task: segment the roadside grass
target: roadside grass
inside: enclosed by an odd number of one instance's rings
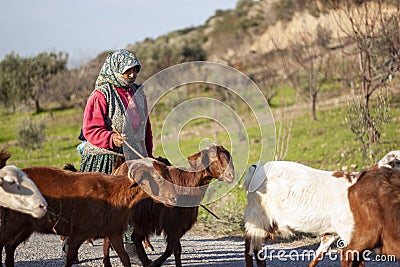
[[[359,148],[361,144],[355,140],[354,136],[348,128],[345,121],[346,109],[334,109],[319,112],[318,121],[313,121],[306,115],[296,118],[293,123],[293,130],[288,153],[286,160],[296,161],[317,168],[335,170],[345,169],[353,171],[359,171],[367,167],[364,162],[361,152]],[[399,149],[400,145],[400,140],[395,136],[398,136],[400,127],[400,109],[392,107],[391,112],[392,119],[390,123],[385,125],[381,137],[380,144],[374,148],[375,158],[369,160],[372,162],[378,160],[390,151]]]

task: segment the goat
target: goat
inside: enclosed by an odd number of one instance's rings
[[[129,171],[128,167],[126,164],[122,164],[125,162],[125,158],[120,156],[118,156],[115,161],[112,174],[115,175],[126,175]],[[150,251],[154,251],[154,248],[147,237],[146,237],[143,243],[146,250]],[[171,166],[171,164],[168,159],[159,156],[153,159],[155,159],[155,160],[163,163],[167,166]],[[78,172],[78,171],[73,164],[69,163],[68,163],[64,166],[63,170],[68,170],[74,172]],[[93,239],[89,239],[84,242],[92,246],[94,245]],[[60,236],[60,240],[63,241],[65,240],[65,236]]]
[[[190,230],[197,219],[198,211],[198,206],[187,207],[179,207],[167,208],[149,199],[138,202],[133,207],[130,222],[134,229],[132,237],[136,247],[138,255],[144,266],[160,266],[174,252],[175,262],[178,267],[182,266],[181,261],[181,246],[180,239],[186,232]],[[201,186],[207,187],[213,178],[229,183],[234,180],[234,169],[230,153],[226,149],[221,146],[215,146],[213,145],[187,158],[191,167],[190,170],[169,166],[168,171],[160,175],[170,180],[176,185],[187,188],[194,193],[193,197],[198,201],[203,197],[205,190],[196,190]],[[165,235],[167,244],[165,252],[157,259],[153,262],[148,258],[143,248],[142,241],[151,234],[155,234],[160,235],[162,232]],[[109,245],[106,241],[104,244],[104,262],[109,262]],[[177,197],[185,197],[182,194]]]
[[[386,167],[391,168],[400,169],[400,150],[393,150],[395,151],[391,151],[382,158],[378,163],[378,167]]]
[[[385,167],[391,168],[400,169],[400,150],[393,150],[386,154],[382,159],[370,166],[367,170],[371,170],[376,168]]]
[[[11,154],[3,150],[0,153],[0,206],[21,212],[32,216],[36,218],[41,218],[47,213],[47,203],[35,184],[22,170],[13,165],[6,166],[6,161],[10,158]]]
[[[347,191],[350,186],[357,182],[359,173],[332,172],[314,169],[298,163],[283,161],[274,161],[267,163],[259,169],[254,165],[250,167],[245,179],[245,185],[247,192],[248,203],[245,209],[245,226],[246,230],[245,245],[245,259],[247,267],[253,266],[252,253],[262,253],[261,247],[264,242],[278,234],[285,236],[292,235],[295,231],[322,234],[320,245],[315,254],[315,258],[310,262],[309,266],[316,266],[334,240],[339,236],[347,243],[351,236],[353,221],[353,216],[350,210]],[[400,167],[398,163],[400,154],[394,150],[368,169],[371,170],[386,165],[396,168]],[[255,255],[258,267],[265,266],[265,262]]]
[[[324,235],[315,257],[309,266],[315,266],[331,244],[336,238],[336,233],[344,240],[350,240],[353,223],[353,219],[350,209],[347,196],[347,190],[356,180],[356,173],[348,173],[318,170],[298,163],[287,161],[275,161],[267,163],[256,170],[256,166],[251,166],[245,178],[245,186],[248,191],[252,180],[261,180],[260,187],[256,190],[247,194],[248,203],[245,209],[245,227],[246,231],[245,244],[245,255],[246,267],[252,267],[253,263],[251,253],[256,253],[257,266],[266,266],[264,260],[259,258],[264,241],[273,239],[275,235],[287,237],[297,232],[304,232]]]
[[[354,185],[349,188],[348,193],[350,208],[354,218],[354,230],[347,246],[342,250],[341,259],[342,266],[364,266],[363,257],[365,250],[372,250],[378,248],[382,254],[389,255],[393,255],[400,260],[400,229],[398,224],[400,219],[400,170],[392,168],[382,167],[375,169],[366,171],[360,174],[358,181]]]
[[[31,179],[20,169],[12,165],[8,165],[0,169],[0,206],[3,207],[30,215],[36,218],[41,218],[47,213],[47,203],[37,187]]]
[[[131,266],[129,257],[123,246],[122,234],[126,230],[132,206],[139,201],[150,196],[144,190],[144,189],[171,205],[175,204],[176,200],[174,186],[157,175],[157,170],[161,170],[165,165],[149,164],[145,162],[137,161],[132,167],[128,175],[108,175],[101,173],[92,173],[72,172],[49,167],[32,167],[23,169],[37,185],[49,204],[49,210],[48,215],[41,219],[35,219],[10,210],[4,210],[1,217],[2,225],[0,232],[0,250],[5,246],[6,254],[6,267],[14,266],[14,252],[18,245],[25,240],[34,232],[69,236],[67,243],[68,248],[65,266],[71,266],[77,256],[78,250],[83,241],[93,238],[103,238],[107,236],[122,262],[124,267]],[[136,182],[132,180],[131,175],[135,176]]]

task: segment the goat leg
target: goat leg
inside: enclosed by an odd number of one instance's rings
[[[254,251],[255,256],[257,264],[258,267],[266,267],[266,263],[264,259],[260,259],[258,253],[260,251]]]
[[[342,251],[341,258],[342,256],[341,262],[341,266],[344,267],[364,267],[365,265],[364,260],[358,257],[361,255],[353,252],[357,252],[354,250],[348,250],[346,247],[346,249]]]
[[[174,254],[176,267],[182,267],[181,257],[182,247],[180,241],[178,240],[174,250]]]
[[[5,246],[6,241],[4,237],[3,238],[1,231],[1,227],[0,230],[0,266],[2,266],[2,255],[3,249]]]
[[[164,263],[167,258],[171,256],[174,250],[171,245],[171,243],[167,241],[167,245],[166,249],[162,255],[154,261],[151,265],[151,267],[159,267]]]
[[[76,261],[78,257],[78,252],[79,248],[81,245],[85,240],[86,239],[76,235],[74,235],[73,234],[67,238],[66,239],[66,248],[67,246],[66,253],[66,258],[65,267],[71,267]]]
[[[15,234],[14,238],[10,240],[3,242],[2,240],[1,242],[2,246],[5,242],[5,246],[6,257],[5,261],[6,267],[14,267],[14,255],[15,251],[19,244],[28,239],[31,234],[32,234],[30,230],[26,231],[23,230]]]
[[[308,267],[315,267],[318,263],[319,261],[323,259],[330,246],[336,238],[337,236],[333,234],[327,234],[329,233],[325,234],[321,238],[320,244],[315,254],[315,256],[313,260],[309,263]]]
[[[253,267],[253,258],[251,252],[250,254],[251,238],[249,235],[246,235],[245,242],[245,259],[246,267]]]
[[[106,267],[112,267],[110,260],[110,250],[111,246],[110,241],[108,237],[106,237],[104,238],[103,249],[103,266]]]
[[[120,259],[124,267],[130,267],[131,265],[128,253],[126,251],[123,245],[123,237],[122,239],[123,234],[121,233],[117,233],[113,234],[108,236],[108,237],[112,246],[116,252]]]
[[[14,245],[6,245],[5,248],[6,256],[5,263],[6,267],[14,267],[14,256],[16,248],[16,246]]]
[[[139,235],[134,231],[131,236],[131,241],[132,239],[134,243],[136,248],[137,255],[144,266],[151,266],[152,262],[148,257],[144,249],[143,244],[143,240],[147,237],[145,236]]]

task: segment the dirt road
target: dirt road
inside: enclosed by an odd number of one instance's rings
[[[215,238],[192,235],[187,235],[182,238],[182,260],[184,266],[211,267],[241,267],[245,266],[243,255],[244,243],[242,237],[235,237]],[[28,241],[18,247],[16,254],[16,267],[42,267],[63,266],[64,262],[61,258],[61,243],[57,237],[53,235],[40,235],[34,234]],[[277,243],[269,247],[268,253],[273,257],[267,260],[267,266],[283,266],[296,267],[307,266],[308,260],[306,256],[301,256],[302,253],[306,255],[308,250],[315,250],[318,244],[313,244],[305,246],[298,246],[295,241],[291,243]],[[79,253],[80,263],[73,266],[102,266],[102,240],[96,240],[94,248],[85,244],[80,248]],[[326,267],[340,266],[337,252],[333,252],[324,259],[319,266]],[[157,251],[149,256],[153,259],[157,258],[164,248],[164,240],[159,238],[152,238],[151,241]],[[400,266],[400,262],[377,262],[372,257],[370,262],[365,265],[372,267],[377,267],[382,266],[389,267]],[[114,251],[111,252],[111,261],[113,266],[120,267],[122,265]],[[175,266],[173,256],[168,259],[168,261],[162,266]],[[3,253],[3,262],[4,260],[4,251]]]

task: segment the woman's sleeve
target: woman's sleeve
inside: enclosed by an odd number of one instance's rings
[[[147,103],[147,99],[146,98],[145,105],[145,113],[147,117],[146,129],[145,136],[145,144],[147,152],[148,157],[154,158],[152,151],[153,149],[153,136],[152,131],[151,124],[149,116]]]
[[[89,98],[86,105],[84,113],[83,124],[83,133],[86,139],[92,144],[98,147],[108,149],[113,149],[114,147],[112,140],[113,131],[107,129],[106,124],[107,104],[104,96],[100,91],[95,91]]]

